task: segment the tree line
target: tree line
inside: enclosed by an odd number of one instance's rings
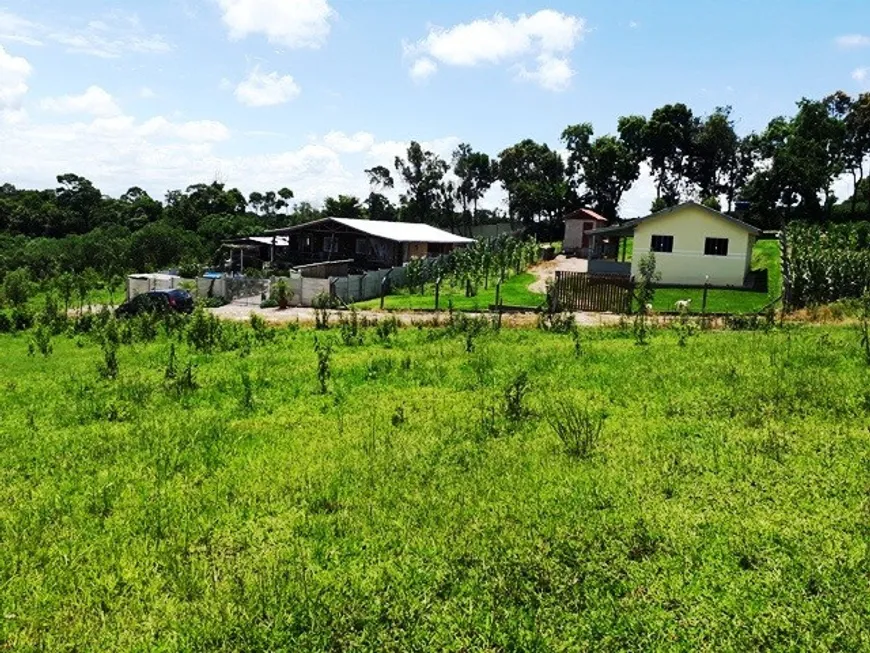
[[[161,202],[136,186],[117,198],[106,196],[87,179],[71,173],[58,176],[55,189],[25,190],[7,184],[0,186],[0,273],[25,266],[35,277],[94,269],[105,277],[131,270],[151,270],[172,265],[209,263],[216,260],[222,240],[328,216],[423,222],[462,232],[475,225],[505,220],[524,225],[530,235],[548,239],[561,238],[562,216],[583,205],[592,208],[611,220],[620,219],[620,203],[647,166],[657,191],[651,212],[691,199],[734,213],[761,227],[778,227],[794,219],[816,222],[864,220],[870,212],[870,185],[866,166],[870,151],[870,93],[853,98],[839,91],[819,100],[801,99],[793,116],[774,118],[761,133],[738,134],[730,106],[716,109],[708,115],[697,115],[683,103],[663,105],[648,116],[621,116],[614,134],[596,135],[590,123],[570,125],[562,132],[559,145],[566,152],[526,138],[493,157],[463,142],[448,161],[413,141],[391,167],[379,166],[366,170],[371,192],[364,198],[347,195],[327,198],[321,207],[295,200],[289,187],[244,194],[217,181],[168,192]],[[503,211],[480,208],[481,200],[496,186],[508,197]],[[833,183],[848,174],[856,191],[850,198],[836,198]]]

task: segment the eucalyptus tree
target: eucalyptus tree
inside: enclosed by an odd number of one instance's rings
[[[620,137],[608,135],[593,139],[593,127],[588,123],[570,126],[563,131],[562,140],[568,151],[567,172],[578,200],[589,206],[611,221],[617,219],[621,199],[639,177],[640,164],[644,157],[642,143],[636,134],[645,121],[642,117],[620,118]]]
[[[449,168],[447,163],[431,151],[424,150],[418,142],[412,141],[407,150],[405,158],[397,156],[393,165],[407,188],[401,197],[403,216],[407,221],[422,222],[432,222],[438,219],[443,189],[442,183]]]

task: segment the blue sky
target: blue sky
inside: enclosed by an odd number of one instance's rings
[[[618,115],[649,112],[664,103],[683,101],[701,115],[720,105],[732,105],[741,131],[760,130],[772,116],[791,112],[800,96],[819,97],[838,89],[853,93],[870,90],[870,3],[859,0],[652,1],[570,2],[375,0],[153,0],[149,3],[90,0],[0,0],[0,180],[23,186],[52,187],[57,173],[74,172],[90,177],[106,193],[117,194],[136,184],[161,198],[166,190],[218,178],[247,192],[289,186],[302,199],[318,202],[327,194],[367,192],[363,168],[391,162],[411,138],[421,141],[446,158],[460,140],[493,154],[527,136],[558,147],[559,134],[566,125],[589,120],[600,134],[614,129]],[[644,212],[652,187],[645,176],[626,200],[625,215]],[[502,196],[495,192],[489,202],[498,206]]]

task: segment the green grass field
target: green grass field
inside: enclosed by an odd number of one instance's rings
[[[700,332],[681,348],[673,331],[656,332],[647,348],[636,346],[629,329],[584,330],[578,358],[571,337],[528,330],[503,330],[470,337],[443,329],[409,328],[389,337],[366,328],[360,346],[344,346],[337,331],[260,330],[225,323],[221,328],[225,352],[196,353],[182,334],[120,346],[116,379],[97,372],[106,361],[95,336],[56,336],[51,356],[28,356],[29,335],[0,336],[3,393],[0,405],[0,646],[14,651],[287,651],[866,650],[870,648],[869,521],[870,509],[870,372],[851,327],[809,327],[767,332]],[[565,405],[607,414],[601,433],[584,455],[569,455],[548,419],[567,421]],[[314,338],[333,342],[327,395],[320,392]],[[149,332],[141,324],[121,338]],[[177,362],[166,374],[173,342]],[[194,384],[182,382],[189,361]]]
[[[768,293],[714,289],[708,291],[707,311],[713,313],[753,313],[758,312],[779,298],[782,293],[782,276],[779,243],[775,240],[764,240],[756,243],[753,253],[752,270],[768,269]],[[674,311],[676,301],[684,299],[692,299],[691,310],[696,313],[701,311],[703,298],[703,290],[696,288],[663,288],[656,291],[653,307],[658,311]]]
[[[491,283],[489,289],[484,289],[482,284],[475,297],[466,297],[463,288],[446,283],[442,285],[440,300],[440,309],[446,311],[450,301],[456,310],[486,310],[495,303],[495,284]],[[509,306],[524,306],[536,308],[546,301],[546,295],[529,291],[529,285],[537,280],[533,274],[525,273],[510,277],[501,287],[501,297],[503,304]],[[385,310],[433,310],[435,306],[434,284],[427,284],[425,288],[426,294],[410,293],[404,289],[385,298]],[[376,299],[356,304],[359,309],[375,309],[380,307],[380,300]]]
[[[741,314],[758,312],[781,296],[782,282],[780,254],[778,240],[764,240],[757,243],[753,253],[752,269],[768,269],[769,281],[767,293],[715,289],[708,292],[707,311],[711,313],[732,313]],[[526,273],[512,277],[501,287],[504,305],[538,308],[546,301],[545,295],[531,292],[528,287],[537,279],[533,274]],[[495,303],[495,288],[493,284],[488,290],[481,288],[476,297],[466,298],[462,288],[445,284],[442,288],[440,308],[445,311],[450,300],[456,310],[486,310]],[[427,294],[411,293],[404,289],[386,297],[384,307],[388,310],[431,310],[435,309],[434,285],[428,284],[425,289]],[[691,298],[693,312],[701,312],[703,300],[703,290],[699,288],[663,288],[657,290],[653,304],[655,310],[660,312],[673,311],[676,301]],[[380,299],[357,303],[357,308],[372,310],[380,307]],[[627,249],[628,260],[632,260],[633,242],[630,238]]]

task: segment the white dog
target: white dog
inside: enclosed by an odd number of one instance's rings
[[[684,300],[678,300],[675,304],[677,311],[687,311],[690,309],[691,299],[686,299]]]

